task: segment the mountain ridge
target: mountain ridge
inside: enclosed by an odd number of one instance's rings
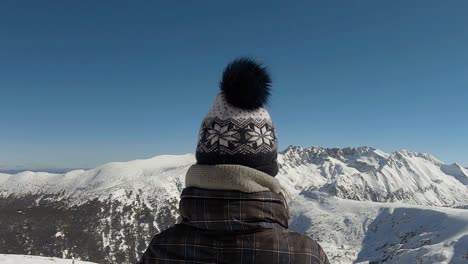
[[[280,173],[277,178],[293,192],[299,192],[305,190],[319,190],[343,198],[357,200],[369,200],[381,202],[392,202],[397,201],[413,204],[456,207],[468,206],[468,198],[462,194],[468,191],[468,170],[457,164],[447,165],[430,154],[404,150],[388,153],[366,146],[351,148],[331,148],[290,146],[278,154]],[[183,155],[161,155],[146,159],[139,159],[126,162],[110,162],[89,170],[75,170],[61,174],[27,171],[14,174],[0,174],[0,194],[17,195],[39,193],[53,194],[63,192],[64,198],[71,198],[83,195],[94,197],[105,197],[118,189],[129,191],[152,189],[160,189],[168,191],[175,197],[180,190],[187,168],[196,162],[193,153]],[[174,177],[169,177],[173,181],[165,181],[164,175],[172,175],[178,174]]]

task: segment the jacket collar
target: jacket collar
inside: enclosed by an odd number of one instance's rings
[[[182,224],[189,225],[201,229],[226,232],[251,231],[256,230],[278,228],[288,228],[288,213],[283,196],[269,191],[250,193],[246,193],[238,191],[215,190],[211,190],[189,187],[182,191],[179,209],[182,220]]]

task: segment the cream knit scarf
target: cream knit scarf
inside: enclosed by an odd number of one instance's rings
[[[186,187],[196,187],[205,189],[220,190],[235,190],[248,193],[256,192],[269,191],[279,194],[287,195],[286,194],[278,180],[274,177],[258,170],[246,166],[240,165],[224,164],[226,165],[194,165],[190,167],[186,175],[185,184]]]

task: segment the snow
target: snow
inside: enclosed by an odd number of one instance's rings
[[[24,264],[95,264],[95,263],[77,260],[65,259],[63,259],[48,257],[33,256],[23,255],[1,254],[0,255],[0,263],[5,264],[15,264],[19,263]]]
[[[449,165],[443,165],[441,166],[441,170],[445,173],[454,177],[463,184],[466,185],[468,185],[468,170],[456,163]]]
[[[387,154],[382,151],[366,147],[337,149],[329,149],[317,147],[306,148],[289,146],[278,158],[281,165],[279,178],[282,178],[282,182],[299,191],[306,190],[320,190],[339,197],[357,200],[370,200],[384,202],[403,202],[411,204],[457,207],[462,207],[468,205],[468,186],[464,184],[468,177],[465,169],[460,166],[447,165],[429,154],[413,152],[406,150],[399,151]]]
[[[11,176],[12,175],[1,173],[0,174],[0,184],[2,184],[8,180]]]
[[[468,259],[462,259],[468,252],[468,210],[422,206],[415,206],[399,203],[380,203],[374,202],[345,200],[322,193],[313,191],[314,192],[304,192],[292,202],[290,228],[299,232],[307,234],[320,242],[332,263],[346,263],[372,261],[387,261],[384,263],[414,263],[416,259],[422,263],[466,263]]]
[[[112,162],[87,171],[81,170],[75,170],[62,174],[58,174],[42,172],[32,172],[28,171],[19,173],[12,175],[4,174],[0,174],[0,194],[6,195],[13,194],[18,196],[30,194],[56,194],[64,191],[64,198],[70,198],[79,203],[95,197],[124,197],[126,191],[134,190],[150,190],[153,192],[158,189],[172,194],[178,197],[179,190],[176,178],[183,182],[185,173],[189,166],[195,163],[195,158],[193,154],[185,155],[164,155],[144,160],[137,160],[126,162]]]

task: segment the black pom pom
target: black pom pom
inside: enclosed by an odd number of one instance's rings
[[[257,109],[268,103],[268,99],[270,92],[271,79],[265,67],[250,58],[239,58],[229,64],[224,71],[222,80],[220,84],[220,88],[228,103],[236,107],[249,110]]]

